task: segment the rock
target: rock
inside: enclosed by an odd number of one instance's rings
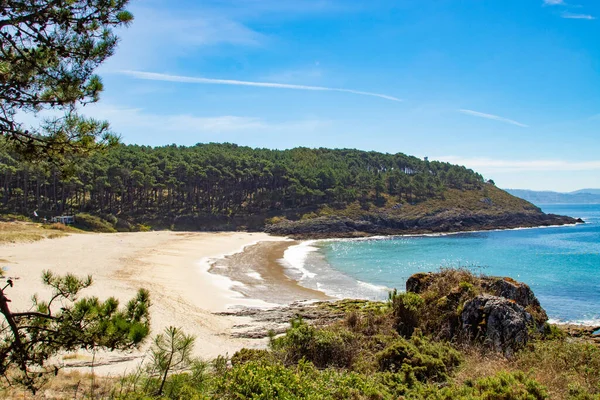
[[[416,273],[409,277],[406,283],[406,291],[414,293],[419,294],[426,290],[430,283],[434,275],[431,273]]]
[[[548,319],[548,316],[541,306],[537,298],[529,286],[521,282],[516,281],[508,277],[482,277],[484,290],[488,293],[511,300],[526,309],[531,313],[535,320],[537,327],[541,328]]]
[[[460,316],[462,326],[461,331],[463,337],[472,340],[480,340],[508,356],[526,344],[529,338],[528,329],[534,323],[532,315],[526,311],[523,307],[515,302],[505,298],[485,294],[477,296],[466,303]]]
[[[291,236],[300,238],[352,237],[374,235],[389,235],[413,233],[449,232],[495,229],[571,224],[577,222],[573,218],[554,215],[549,215],[538,212],[510,212],[490,214],[480,210],[475,212],[455,208],[439,210],[434,212],[421,215],[403,214],[404,206],[392,213],[385,211],[366,211],[361,215],[352,218],[340,216],[323,216],[315,218],[300,220],[286,220],[271,224],[267,224],[264,229],[266,233]]]

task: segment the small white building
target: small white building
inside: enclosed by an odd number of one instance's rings
[[[73,216],[58,216],[56,217],[52,217],[51,221],[55,223],[61,223],[66,225],[73,224],[75,221],[75,217]]]

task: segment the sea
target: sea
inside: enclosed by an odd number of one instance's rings
[[[407,278],[417,272],[435,271],[445,267],[460,267],[491,276],[508,276],[528,284],[533,290],[553,322],[575,323],[590,325],[600,324],[600,205],[570,205],[539,205],[544,212],[581,218],[587,223],[571,226],[530,228],[437,235],[423,235],[307,241],[287,249],[282,261],[289,276],[299,281],[301,285],[322,291],[334,297],[345,298],[386,299],[389,291],[394,288],[404,290]]]

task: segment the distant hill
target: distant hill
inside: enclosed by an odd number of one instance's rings
[[[571,192],[569,193],[572,194],[576,194],[585,193],[597,195],[600,195],[600,189],[596,189],[586,188],[588,189],[583,189]]]
[[[549,191],[537,191],[517,189],[505,189],[506,191],[514,196],[519,197],[534,204],[600,204],[600,189],[584,189],[569,193],[564,193]]]

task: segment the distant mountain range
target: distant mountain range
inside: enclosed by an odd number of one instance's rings
[[[548,191],[539,191],[516,189],[504,189],[509,193],[535,204],[600,204],[600,189],[583,189],[567,193]]]

